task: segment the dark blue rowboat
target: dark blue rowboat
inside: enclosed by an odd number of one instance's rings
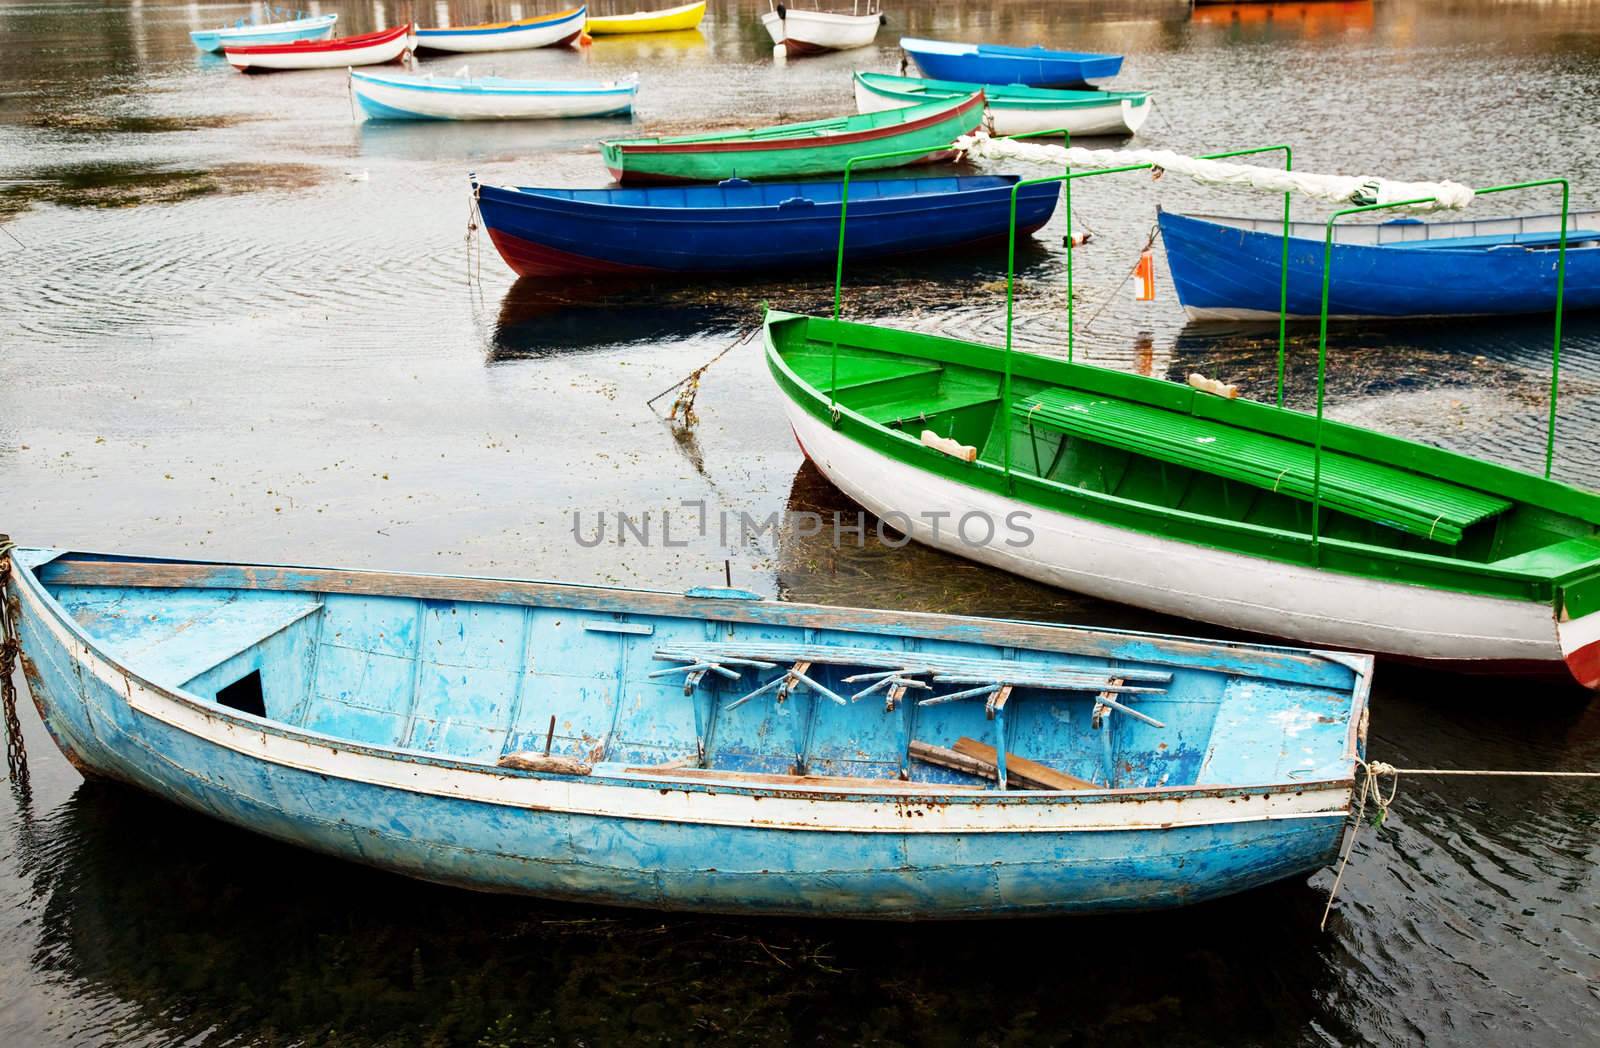
[[[1022,84],[1037,87],[1075,87],[1095,85],[1114,78],[1121,69],[1123,55],[1053,51],[1037,46],[1028,48],[940,41],[902,37],[900,46],[927,78],[995,85]]]
[[[842,182],[756,183],[736,179],[709,186],[596,189],[504,188],[473,183],[484,224],[506,263],[522,276],[564,277],[621,274],[740,272],[749,270],[832,266],[838,249]],[[1014,175],[865,180],[850,184],[847,256],[860,258],[926,251],[1007,237]],[[1026,186],[1017,197],[1017,228],[1030,233],[1049,221],[1058,197],[1056,185]]]
[[[1560,215],[1535,216],[1432,222],[1404,219],[1379,224],[1336,226],[1329,293],[1330,317],[1405,317],[1537,313],[1555,307]],[[1161,212],[1160,227],[1178,298],[1192,319],[1241,319],[1275,317],[1279,314],[1283,242],[1281,220],[1190,216]],[[1565,304],[1568,309],[1600,309],[1600,212],[1575,212],[1569,216]],[[1316,222],[1291,223],[1287,310],[1291,316],[1314,317],[1320,313],[1326,226]]]

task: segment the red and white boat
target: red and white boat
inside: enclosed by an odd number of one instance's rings
[[[233,67],[243,72],[340,68],[387,63],[401,59],[416,48],[415,26],[408,24],[361,35],[323,40],[306,40],[277,44],[224,46],[224,56]]]

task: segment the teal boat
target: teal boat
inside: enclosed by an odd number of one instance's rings
[[[869,113],[968,96],[979,89],[985,94],[989,124],[993,134],[1006,136],[1065,131],[1074,136],[1134,135],[1151,112],[1151,93],[1144,91],[1065,90],[1012,85],[972,84],[859,71],[853,75],[858,112]]]

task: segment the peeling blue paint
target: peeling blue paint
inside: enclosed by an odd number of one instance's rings
[[[628,609],[624,590],[589,608],[335,592],[322,574],[305,573],[306,589],[257,589],[244,584],[254,569],[216,568],[216,588],[44,583],[29,570],[48,556],[19,554],[20,584],[45,602],[43,616],[24,601],[22,636],[44,720],[62,747],[92,769],[267,836],[430,880],[554,897],[673,909],[908,918],[1147,909],[1198,901],[1318,868],[1336,847],[1344,821],[1338,808],[1307,817],[1095,832],[938,832],[926,815],[964,805],[1103,805],[1128,801],[1128,793],[1052,794],[1022,791],[896,792],[902,769],[914,783],[980,784],[966,775],[906,757],[910,738],[947,747],[963,736],[993,740],[982,700],[887,709],[881,695],[840,707],[806,689],[728,709],[769,672],[730,682],[710,673],[686,695],[682,676],[653,679],[657,650],[679,644],[763,641],[1033,660],[1100,670],[1154,666],[1172,675],[1164,693],[1137,696],[1136,708],[1167,725],[1160,729],[1117,713],[1092,726],[1093,695],[1016,687],[1003,713],[1007,750],[1065,773],[1157,797],[1256,805],[1320,781],[1347,783],[1366,680],[1341,661],[1243,645],[1216,645],[1214,658],[1176,659],[1160,640],[1127,633],[1115,656],[1025,649],[977,621],[947,620],[939,637],[895,633],[879,619],[851,628],[848,617],[712,619],[719,606],[698,599],[676,616]],[[721,772],[806,773],[882,781],[884,791],[830,796],[838,804],[894,804],[906,817],[905,832],[837,832],[546,811],[416,792],[266,762],[141,713],[58,642],[50,622],[83,633],[106,659],[218,717],[275,737],[309,739],[405,765],[482,771],[508,752],[545,751],[595,763],[590,782],[639,793],[795,796],[784,784],[695,781],[622,769],[642,765],[698,766]],[[216,691],[252,671],[261,673],[265,719],[218,707]],[[849,695],[851,667],[816,664],[808,672],[823,686]],[[597,632],[592,624],[650,625],[650,632]],[[506,777],[560,778],[501,769]],[[1250,676],[1233,672],[1259,654]]]

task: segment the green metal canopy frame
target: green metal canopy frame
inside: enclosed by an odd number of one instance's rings
[[[1145,163],[1085,171],[1068,170],[1061,175],[1019,181],[1011,188],[1008,243],[1005,359],[1001,408],[1008,415],[1012,409],[1012,365],[1018,193],[1027,187],[1052,183],[1063,184],[1067,226],[1067,360],[1073,361],[1075,342],[1075,314],[1073,291],[1071,188],[1076,179],[1152,169],[1155,164]],[[1329,217],[1326,224],[1319,330],[1311,541],[1315,551],[1319,544],[1321,526],[1323,435],[1326,383],[1328,314],[1334,225],[1342,217],[1436,202],[1436,197],[1427,197],[1341,209]],[[1545,179],[1483,188],[1475,192],[1481,195],[1559,185],[1562,191],[1550,395],[1544,477],[1551,478],[1555,443],[1571,185],[1567,179]],[[1284,408],[1287,337],[1287,295],[1292,193],[1284,192],[1284,203],[1276,398],[1278,408]],[[927,152],[918,148],[855,158],[846,164],[842,189],[839,243],[836,265],[833,319],[840,318],[845,237],[851,169],[858,162]],[[1282,144],[1203,155],[1200,159],[1219,160],[1283,151],[1285,170],[1292,170],[1292,147]],[[836,426],[839,418],[836,400],[838,345],[834,343],[830,370],[830,413]],[[1008,429],[1003,450],[1003,467],[1007,489],[1012,490],[1011,452],[1012,438]],[[1059,129],[1009,137],[1064,136],[1070,147],[1070,134]]]

